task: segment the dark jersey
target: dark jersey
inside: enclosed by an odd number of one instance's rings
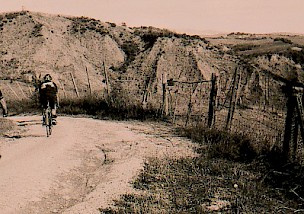
[[[48,81],[50,82],[45,82],[41,83],[39,91],[40,93],[40,101],[43,107],[46,108],[47,104],[47,102],[49,102],[52,109],[53,109],[55,104],[57,101],[57,94],[58,90],[57,86],[54,82]]]
[[[57,85],[53,82],[43,82],[40,86],[40,94],[41,96],[54,97],[57,95],[57,90],[58,92]]]

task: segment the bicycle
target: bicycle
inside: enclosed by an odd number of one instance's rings
[[[52,120],[52,113],[51,108],[49,104],[49,102],[47,103],[47,107],[44,111],[43,109],[43,126],[44,124],[46,128],[46,132],[48,138],[52,133],[52,125],[53,127]]]

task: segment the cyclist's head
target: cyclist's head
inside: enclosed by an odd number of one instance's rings
[[[46,81],[52,81],[52,78],[50,74],[46,74],[44,77],[44,81],[48,82]]]

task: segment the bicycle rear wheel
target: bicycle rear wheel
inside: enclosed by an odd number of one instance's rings
[[[52,117],[49,109],[47,109],[45,114],[45,118],[46,132],[48,138],[51,134],[52,132]]]

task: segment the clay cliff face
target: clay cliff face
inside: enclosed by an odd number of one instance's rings
[[[104,90],[107,76],[110,88],[119,86],[133,91],[141,100],[144,93],[150,93],[161,94],[162,78],[172,79],[180,81],[191,81],[210,80],[212,72],[219,77],[221,93],[227,93],[233,80],[233,73],[237,67],[242,72],[240,97],[251,102],[264,94],[266,90],[265,86],[273,79],[271,73],[286,78],[292,78],[296,76],[302,81],[302,69],[300,64],[274,50],[272,53],[260,53],[254,52],[255,48],[261,48],[261,41],[274,42],[271,38],[251,38],[251,42],[259,45],[252,45],[240,48],[237,43],[228,44],[221,41],[232,41],[230,37],[211,39],[175,33],[168,30],[149,27],[128,28],[125,24],[120,26],[114,23],[110,23],[84,17],[72,17],[21,11],[22,12],[0,14],[0,79],[5,80],[19,81],[23,87],[33,84],[33,80],[47,73],[51,73],[67,93],[73,93],[73,77],[80,93],[85,93],[88,89],[88,79],[90,82],[92,90],[98,93]],[[247,39],[243,37],[236,42],[241,43]],[[282,49],[292,48],[288,46],[278,46]],[[239,59],[245,56],[245,60],[241,60],[241,65]],[[284,41],[278,41],[285,45]]]

